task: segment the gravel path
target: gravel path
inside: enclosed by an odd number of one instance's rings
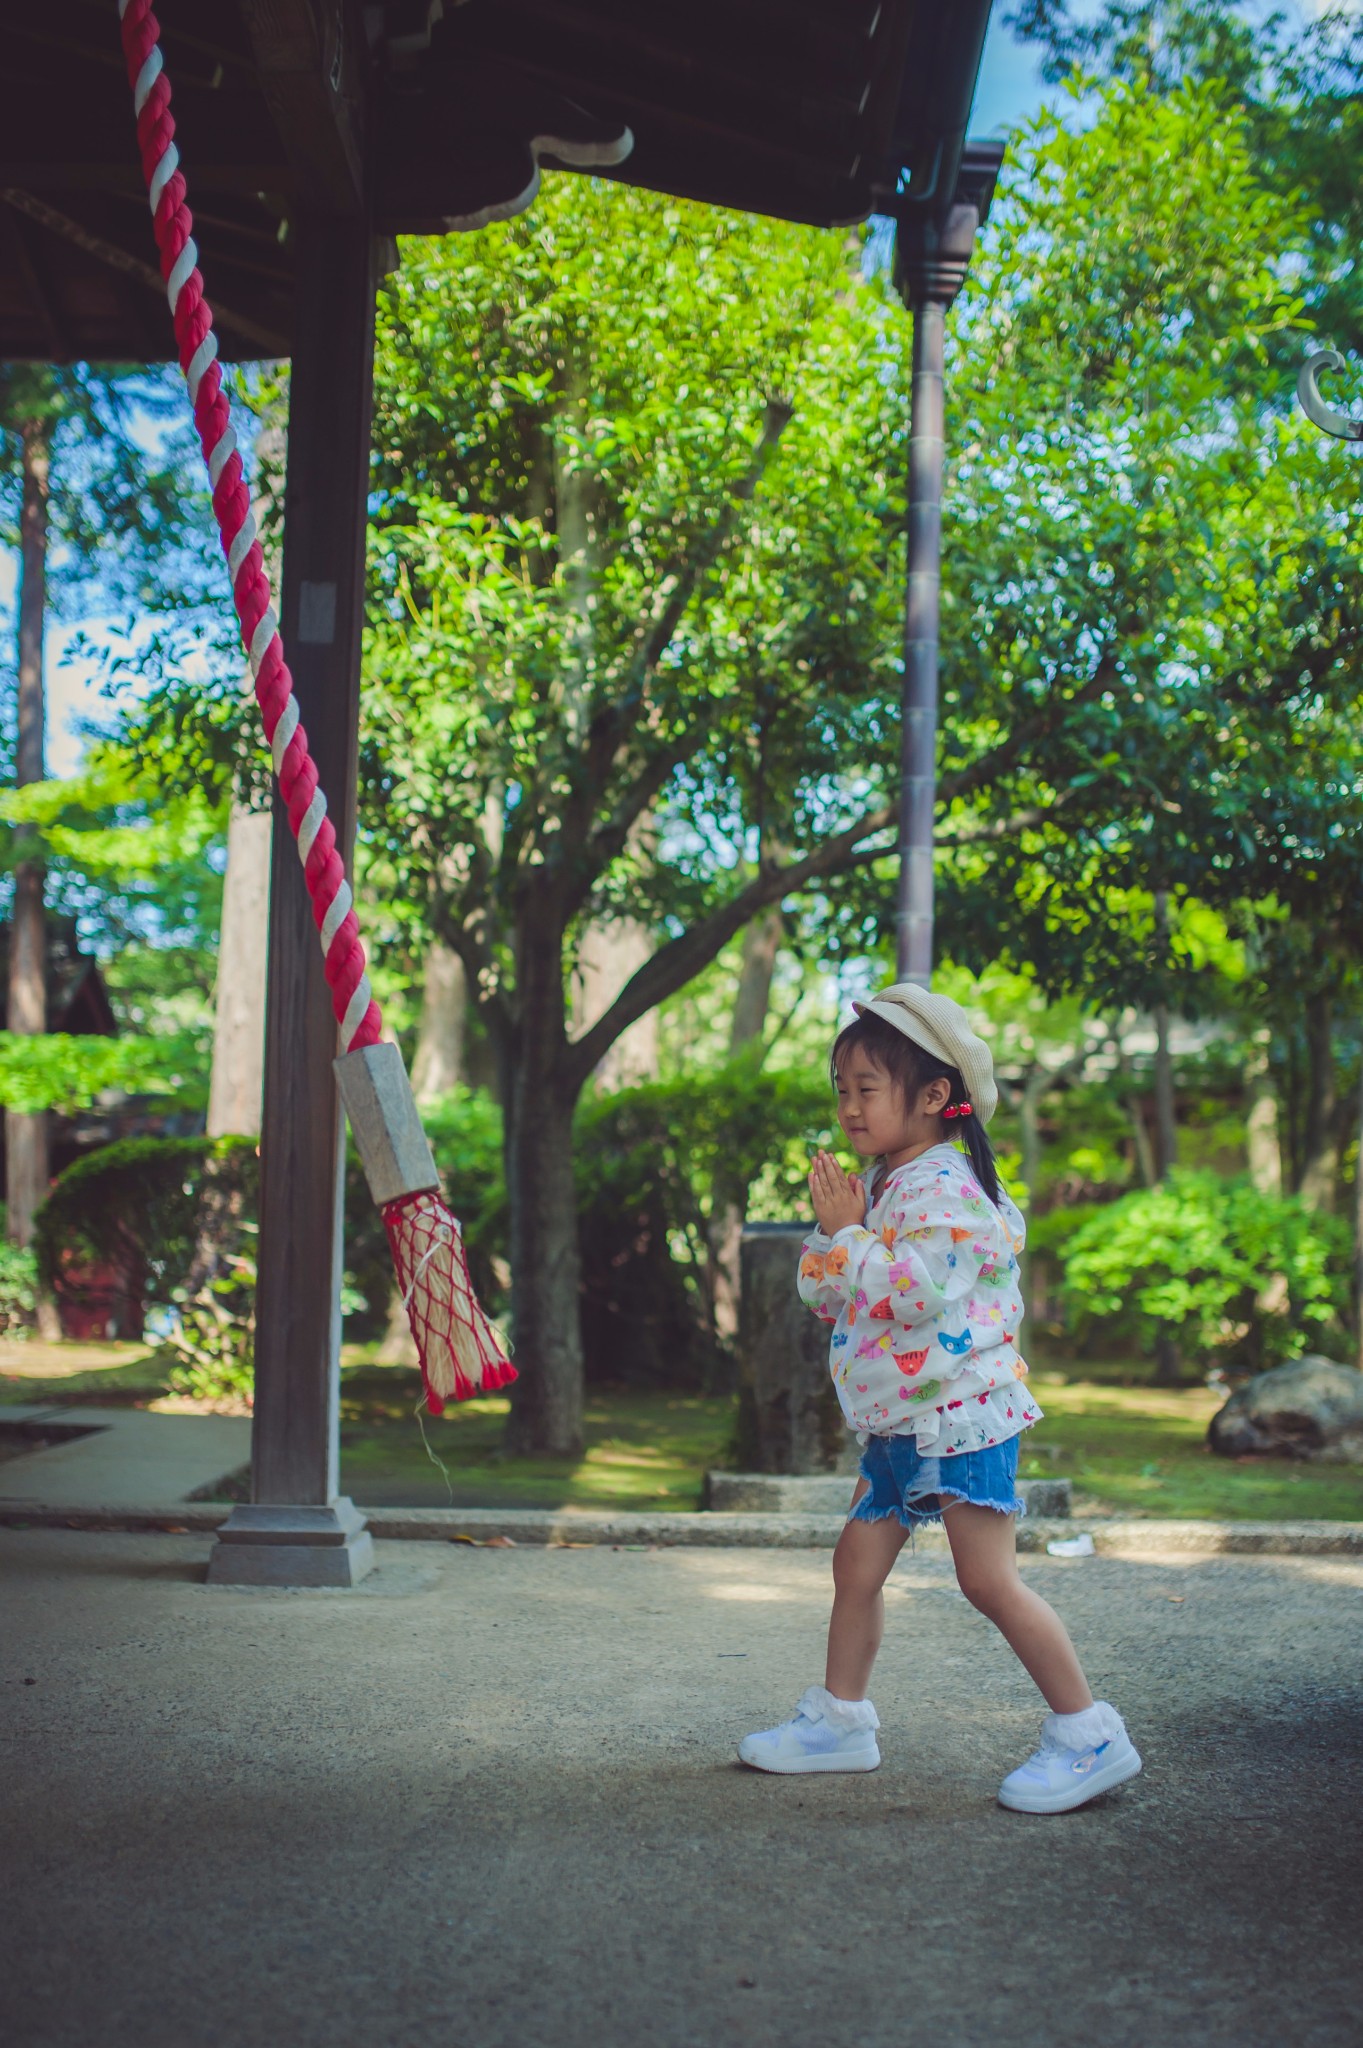
[[[1096,1685],[1124,1710],[1148,1768],[1134,1785],[1078,1814],[1041,1821],[1003,1812],[992,1797],[1000,1774],[1030,1748],[1038,1713],[1025,1677],[926,1549],[897,1572],[877,1689],[885,1764],[873,1777],[770,1780],[730,1762],[738,1735],[782,1717],[819,1669],[828,1556],[794,1551],[505,1549],[384,1543],[374,1576],[353,1594],[248,1593],[202,1586],[204,1538],[0,1530],[0,1724],[6,1809],[0,1870],[0,2034],[19,2048],[670,2048],[1070,2048],[1356,2048],[1363,1991],[1359,1837],[1363,1560],[1271,1557],[1025,1558],[1022,1568],[1071,1621]]]

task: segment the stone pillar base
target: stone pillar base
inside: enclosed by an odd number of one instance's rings
[[[351,1587],[360,1581],[375,1565],[373,1540],[363,1517],[348,1497],[339,1497],[324,1506],[300,1506],[252,1503],[236,1506],[220,1529],[209,1561],[207,1577],[209,1584],[291,1587]]]

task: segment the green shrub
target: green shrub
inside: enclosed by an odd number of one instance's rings
[[[257,1269],[253,1248],[257,1232],[255,1224],[241,1224],[242,1250],[223,1249],[213,1270],[200,1279],[198,1285],[175,1289],[174,1318],[165,1345],[178,1362],[167,1378],[170,1391],[202,1401],[240,1400],[249,1403],[253,1397],[255,1317]]]
[[[716,1337],[713,1312],[714,1256],[712,1229],[728,1207],[753,1217],[805,1213],[810,1152],[830,1138],[833,1096],[820,1074],[765,1071],[741,1057],[723,1067],[583,1101],[576,1123],[576,1162],[582,1266],[584,1342],[590,1378],[714,1390],[732,1381],[732,1367]]]
[[[32,1329],[36,1312],[38,1275],[33,1250],[13,1245],[4,1234],[5,1211],[0,1205],[0,1337],[11,1339],[26,1337]]]
[[[1342,1219],[1308,1212],[1298,1200],[1264,1194],[1246,1178],[1224,1179],[1212,1173],[1176,1169],[1165,1182],[1091,1211],[1058,1246],[1063,1268],[1062,1291],[1070,1326],[1080,1338],[1091,1339],[1099,1325],[1110,1339],[1153,1351],[1157,1337],[1167,1331],[1185,1354],[1256,1371],[1299,1355],[1348,1315],[1349,1232]]]
[[[35,1219],[34,1250],[38,1275],[60,1301],[79,1285],[81,1273],[101,1269],[122,1275],[128,1294],[151,1308],[173,1309],[179,1290],[203,1283],[193,1272],[196,1257],[211,1263],[215,1245],[225,1254],[236,1252],[235,1233],[241,1220],[255,1218],[258,1166],[254,1141],[240,1138],[198,1139],[135,1139],[103,1147],[59,1174]]]

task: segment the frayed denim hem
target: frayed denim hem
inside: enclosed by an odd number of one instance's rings
[[[1027,1515],[1026,1502],[1019,1498],[1010,1503],[974,1499],[966,1493],[951,1488],[937,1488],[936,1497],[942,1504],[931,1510],[918,1508],[906,1500],[901,1509],[890,1505],[879,1509],[867,1506],[873,1496],[869,1491],[847,1515],[846,1522],[874,1523],[895,1518],[910,1534],[923,1527],[942,1524],[944,1513],[949,1505],[962,1504],[987,1507],[996,1513],[1020,1520]]]

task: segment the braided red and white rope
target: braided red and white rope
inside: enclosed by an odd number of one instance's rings
[[[381,1017],[372,993],[350,889],[293,691],[223,383],[211,310],[206,300],[170,108],[171,92],[159,46],[160,29],[150,0],[118,0],[122,42],[135,104],[138,137],[164,279],[184,374],[212,489],[212,499],[263,725],[297,847],[323,951],[327,979],[344,1052],[378,1043]]]

